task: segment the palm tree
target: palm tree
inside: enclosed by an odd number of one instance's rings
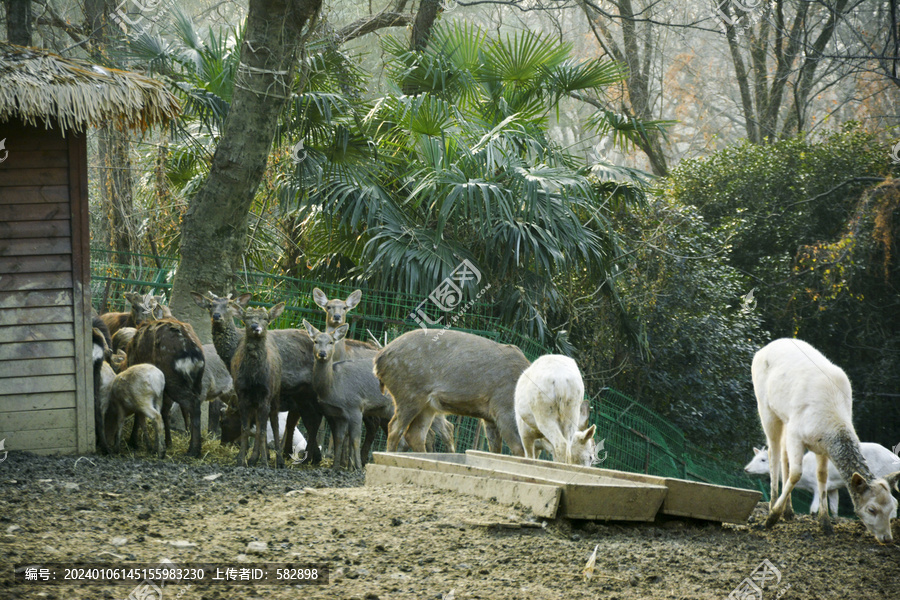
[[[336,128],[323,154],[329,159],[298,175],[305,177],[299,202],[309,213],[307,233],[324,230],[356,254],[356,278],[378,289],[389,289],[424,298],[466,259],[491,283],[493,304],[500,319],[547,343],[566,316],[564,287],[571,276],[610,282],[620,250],[610,224],[611,198],[639,201],[643,196],[640,173],[605,165],[603,181],[548,136],[550,117],[570,93],[587,90],[598,93],[624,76],[620,66],[612,62],[571,60],[569,45],[528,31],[497,39],[475,26],[436,26],[426,50],[411,52],[403,41],[389,38],[384,47],[391,57],[387,73],[396,91],[374,101],[357,128],[353,121]],[[602,113],[596,123],[610,126]],[[605,285],[606,293],[614,293],[614,286]]]

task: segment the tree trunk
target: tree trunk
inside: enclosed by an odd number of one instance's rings
[[[760,143],[760,138],[757,120],[750,91],[749,78],[740,50],[737,34],[732,21],[726,21],[726,37],[735,71],[735,75],[740,93],[747,137],[751,143]],[[726,2],[720,7],[724,14],[731,19],[730,8]],[[761,95],[758,91],[757,98]]]
[[[440,0],[421,0],[419,9],[416,15],[413,27],[410,45],[410,49],[414,51],[424,51],[427,47],[428,43],[434,23],[437,17],[440,6]]]
[[[133,186],[130,157],[130,140],[127,133],[108,125],[100,129],[98,146],[101,174],[101,199],[106,227],[100,233],[101,240],[105,247],[113,250],[117,253],[116,260],[119,264],[128,265],[133,263],[131,253],[135,252],[135,231],[133,221],[134,208],[133,203]]]
[[[830,14],[825,26],[810,48],[806,53],[806,58],[800,70],[799,83],[794,94],[794,104],[788,115],[781,134],[783,138],[788,137],[803,130],[806,123],[806,113],[815,73],[822,59],[822,55],[827,45],[832,38],[838,21],[838,17],[845,9],[847,5],[847,0],[838,0],[834,7],[830,9]]]
[[[181,260],[173,285],[172,311],[181,319],[191,322],[202,341],[208,342],[211,338],[208,314],[197,306],[189,296],[190,291],[225,293],[232,291],[246,240],[249,212],[253,199],[264,173],[279,117],[291,92],[304,27],[319,11],[322,0],[250,0],[245,35],[232,100],[221,140],[214,155],[209,177],[190,203],[183,221],[180,249]]]
[[[803,130],[806,119],[806,111],[812,91],[816,70],[825,59],[824,50],[833,38],[839,17],[847,10],[848,0],[836,0],[835,4],[777,0],[768,6],[755,9],[768,11],[761,18],[755,30],[749,28],[748,64],[744,61],[742,50],[731,14],[737,10],[728,2],[721,4],[720,9],[727,18],[725,30],[739,91],[748,140],[755,144],[772,143],[778,140],[779,121],[782,122],[780,137],[786,137]],[[785,98],[792,90],[793,104],[785,110]],[[786,18],[786,8],[794,8],[793,19]],[[829,15],[823,19],[818,11],[820,5]],[[821,28],[813,43],[809,42],[821,22]]]
[[[7,0],[7,38],[10,43],[25,46],[32,46],[32,19],[31,0]]]
[[[658,50],[654,45],[649,23],[645,24],[643,36],[638,32],[637,24],[638,20],[631,0],[622,0],[615,4],[621,18],[621,48],[604,21],[606,17],[589,2],[579,2],[588,19],[595,37],[607,54],[612,58],[629,66],[625,83],[631,110],[625,110],[626,114],[645,121],[654,119],[650,85],[650,74],[654,53]],[[651,170],[656,176],[667,176],[668,168],[660,132],[650,131],[640,136],[636,143],[641,150],[647,156]]]
[[[130,158],[130,134],[107,124],[99,130],[98,154],[100,167],[100,178],[101,206],[104,217],[98,231],[93,232],[96,243],[117,253],[116,260],[119,264],[128,265],[133,263],[131,253],[138,251],[133,220],[133,183]],[[85,30],[90,32],[88,50],[93,60],[101,64],[111,64],[106,53],[112,33],[107,18],[113,7],[109,0],[84,0]],[[126,277],[131,277],[130,273],[122,273]],[[120,63],[110,66],[123,67]]]

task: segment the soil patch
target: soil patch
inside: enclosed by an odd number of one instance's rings
[[[733,526],[676,520],[646,524],[551,521],[545,524],[519,509],[458,494],[406,486],[364,487],[364,474],[335,473],[326,468],[248,469],[183,459],[80,457],[47,457],[11,452],[0,466],[0,555],[5,558],[0,577],[0,599],[122,599],[134,591],[130,586],[69,586],[11,585],[12,563],[101,562],[113,566],[171,560],[178,564],[309,562],[330,565],[330,583],[320,586],[203,585],[167,587],[162,598],[239,599],[349,598],[518,599],[599,598],[625,600],[649,598],[722,599],[747,581],[766,559],[770,564],[763,598],[848,599],[900,599],[900,546],[880,546],[857,520],[837,519],[833,536],[824,536],[811,516],[801,515],[768,531],[761,527],[767,506],[759,505],[747,525]],[[599,546],[593,578],[585,582],[582,571],[595,546]],[[894,537],[900,540],[900,520],[894,520]]]

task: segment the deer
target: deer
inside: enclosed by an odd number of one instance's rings
[[[241,419],[241,443],[237,461],[238,466],[255,465],[260,456],[264,456],[264,463],[268,467],[268,450],[266,444],[266,419],[270,421],[273,432],[277,468],[284,468],[283,452],[280,446],[278,420],[280,391],[282,376],[282,357],[274,340],[267,332],[268,325],[280,316],[285,307],[285,303],[280,303],[267,310],[263,308],[245,308],[235,303],[239,316],[245,324],[245,333],[232,358],[231,371],[237,395]],[[246,455],[250,433],[251,419],[255,421],[257,434],[255,438],[254,449],[248,461]]]
[[[127,312],[109,312],[99,316],[106,325],[110,335],[114,335],[122,327],[136,327],[149,320],[173,317],[167,306],[161,304],[161,296],[155,296],[150,292],[143,296],[136,293],[127,292],[122,294],[131,305],[131,310]]]
[[[392,411],[391,400],[383,394],[380,386],[372,371],[372,362],[368,359],[346,360],[337,363],[334,359],[336,346],[346,335],[350,325],[346,323],[335,329],[333,334],[320,331],[304,319],[303,324],[314,345],[315,364],[313,370],[313,387],[323,411],[332,427],[335,450],[333,468],[337,469],[346,464],[351,469],[361,468],[360,435],[364,416],[390,420]]]
[[[333,335],[336,329],[347,321],[347,314],[360,303],[362,296],[361,290],[355,290],[344,300],[337,299],[329,300],[326,295],[320,288],[316,287],[312,291],[313,300],[326,313],[326,325],[325,332]],[[343,337],[335,343],[334,354],[334,362],[351,359],[372,359],[379,348],[370,343],[350,339]],[[368,450],[374,441],[377,428],[382,427],[381,423],[372,417],[366,416],[364,419],[366,434],[363,444],[363,464],[368,456]]]
[[[121,432],[126,416],[132,414],[141,415],[146,419],[152,419],[156,426],[156,437],[151,439],[147,431],[148,447],[161,459],[165,457],[166,449],[164,438],[164,426],[160,412],[165,384],[165,377],[161,370],[151,364],[144,363],[131,366],[116,375],[110,386],[109,393],[109,406],[106,421],[106,436],[110,441],[111,447],[118,451],[121,439]],[[142,419],[140,428],[144,428]]]
[[[868,530],[882,543],[892,543],[890,518],[896,512],[898,503],[891,495],[891,487],[898,488],[900,470],[878,479],[873,475],[860,448],[860,443],[852,423],[852,389],[846,374],[811,345],[801,340],[782,338],[772,342],[757,352],[752,361],[751,372],[761,423],[767,439],[770,456],[771,506],[765,525],[769,529],[783,517],[792,518],[791,492],[801,479],[803,455],[806,448],[815,453],[819,503],[818,519],[825,534],[833,532],[826,493],[829,458],[846,482],[856,514]],[[780,496],[777,491],[780,482],[782,486]]]
[[[566,356],[549,354],[539,357],[520,376],[515,389],[515,408],[517,424],[527,458],[537,458],[536,443],[541,438],[549,443],[555,461],[590,467],[595,457],[593,437],[597,426],[581,428],[584,399],[584,384],[579,368],[574,360]]]
[[[305,332],[295,329],[272,329],[268,334],[275,342],[282,357],[281,383],[279,403],[282,411],[288,412],[284,441],[284,454],[290,455],[293,447],[293,432],[301,418],[310,440],[316,440],[322,417],[311,383],[313,361],[312,344]],[[210,313],[213,341],[216,352],[226,365],[230,365],[235,352],[245,333],[234,325],[234,317],[238,310],[248,307],[252,294],[218,296],[210,291],[205,295],[196,292],[190,292],[195,303]],[[314,441],[307,446],[308,456],[305,462],[315,465],[321,463],[321,451]],[[227,411],[222,417],[225,421],[232,417]],[[232,427],[231,423],[223,423],[224,428]]]
[[[326,326],[325,333],[333,335],[336,329],[347,321],[347,313],[357,306],[361,300],[362,294],[361,290],[356,290],[350,294],[346,300],[335,299],[330,301],[320,288],[316,287],[312,293],[314,301],[326,314]],[[346,356],[348,340],[343,337],[335,344],[334,355],[334,360],[339,361],[349,358],[357,358],[356,348],[349,351],[355,356]],[[358,342],[358,349],[370,350],[373,356],[376,348],[368,343]]]
[[[401,437],[405,436],[413,451],[424,452],[426,434],[436,414],[449,413],[483,419],[491,452],[500,453],[502,440],[506,442],[513,454],[524,457],[524,448],[517,429],[514,401],[515,387],[522,373],[531,364],[520,349],[511,345],[503,345],[479,336],[455,330],[445,330],[440,337],[430,331],[420,329],[402,334],[379,351],[374,360],[374,372],[384,390],[393,398],[394,414],[389,426],[387,451],[397,451]]]
[[[108,389],[115,375],[108,361],[111,355],[108,344],[109,336],[106,326],[98,317],[94,317],[92,332],[92,353],[95,437],[97,446],[103,453],[110,455],[111,451],[105,433],[104,421],[108,408],[108,402],[109,398]]]
[[[173,402],[186,409],[190,418],[190,442],[186,455],[199,458],[202,444],[200,419],[202,399],[201,395],[206,362],[202,346],[191,325],[172,318],[166,318],[155,321],[142,323],[127,349],[127,366],[146,363],[156,366],[164,374],[165,380],[164,396],[161,414],[164,422],[166,447],[171,445],[171,435],[168,418]],[[132,439],[136,443],[140,417],[136,416]]]

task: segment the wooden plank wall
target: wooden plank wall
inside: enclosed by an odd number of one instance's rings
[[[87,208],[86,194],[80,199],[83,187],[84,145],[83,137],[61,137],[60,132],[2,122],[0,138],[6,138],[6,158],[0,165],[0,437],[8,450],[29,450],[42,453],[87,451],[93,448],[93,426],[84,409],[92,402],[92,385],[85,377],[85,364],[89,365],[89,341],[85,344],[84,290],[81,244],[86,236]]]

